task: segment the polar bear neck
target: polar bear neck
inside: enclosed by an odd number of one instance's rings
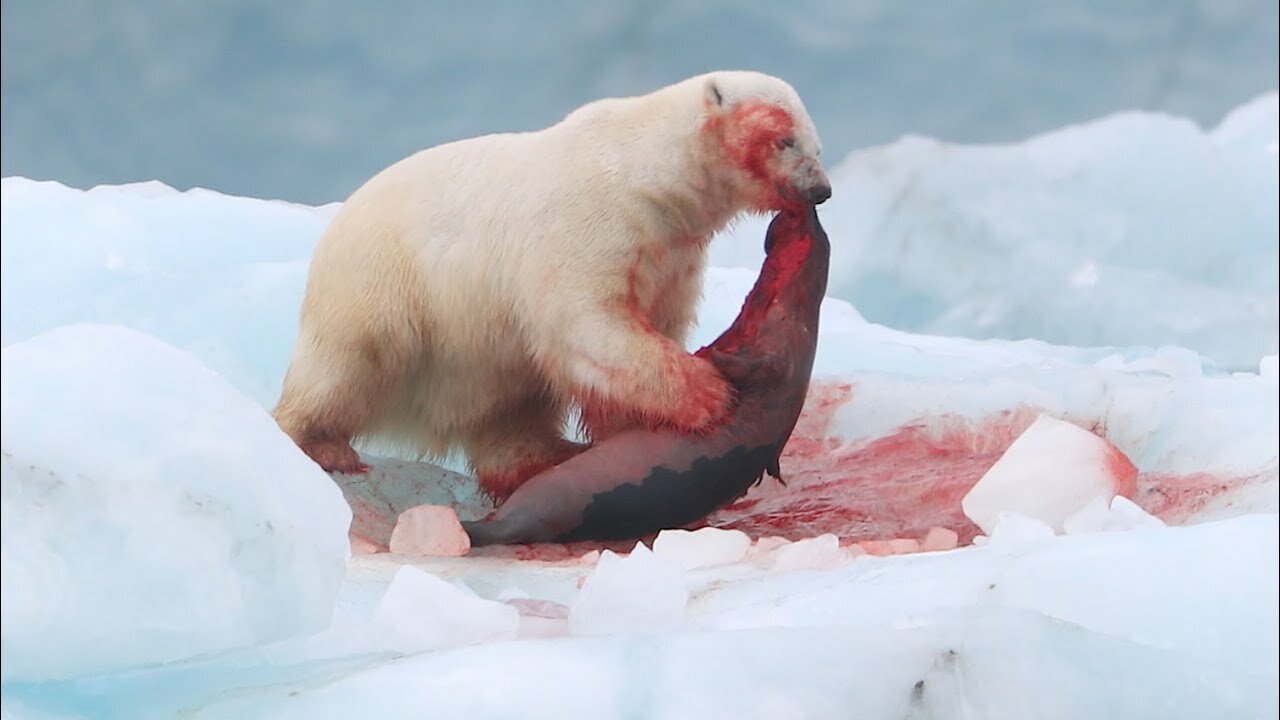
[[[551,129],[578,146],[569,151],[589,158],[597,168],[596,174],[604,185],[625,185],[629,195],[643,200],[640,221],[663,227],[663,235],[679,241],[705,242],[751,205],[743,199],[737,179],[705,132],[707,114],[699,88],[679,83],[645,96],[601,100],[584,106]]]

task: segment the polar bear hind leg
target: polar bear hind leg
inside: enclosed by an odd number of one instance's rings
[[[582,452],[587,446],[564,439],[562,435],[564,420],[564,405],[542,396],[525,397],[518,406],[493,415],[490,419],[471,428],[458,440],[466,453],[482,491],[499,503],[506,499],[528,479]]]

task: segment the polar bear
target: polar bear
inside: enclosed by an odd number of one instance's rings
[[[700,296],[707,244],[715,233],[743,212],[770,212],[791,204],[823,202],[832,191],[819,161],[821,140],[795,89],[780,79],[756,72],[726,71],[703,74],[641,96],[598,100],[581,107],[547,129],[472,138],[425,149],[382,170],[349,197],[319,242],[309,269],[297,340],[274,415],[281,428],[324,469],[335,472],[363,472],[352,439],[380,439],[436,458],[460,447],[486,493],[502,500],[528,478],[583,449],[562,435],[568,410],[576,401],[587,435],[595,440],[636,424],[696,433],[711,427],[733,407],[733,390],[709,362],[683,349]]]

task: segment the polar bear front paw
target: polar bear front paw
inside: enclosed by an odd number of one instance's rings
[[[688,356],[686,361],[680,369],[682,381],[678,385],[675,396],[671,398],[666,410],[670,413],[665,419],[666,423],[683,432],[696,433],[709,431],[720,425],[729,415],[735,404],[736,390],[710,361],[698,357]]]

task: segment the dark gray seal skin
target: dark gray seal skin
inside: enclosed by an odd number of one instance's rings
[[[734,324],[697,355],[710,359],[738,391],[736,408],[722,424],[706,434],[686,435],[665,431],[631,430],[614,436],[527,481],[486,520],[462,523],[474,545],[628,540],[691,524],[741,497],[767,473],[781,480],[779,457],[794,428],[805,401],[816,350],[820,306],[827,286],[830,244],[812,205],[779,212],[770,224],[765,241],[766,261]]]

